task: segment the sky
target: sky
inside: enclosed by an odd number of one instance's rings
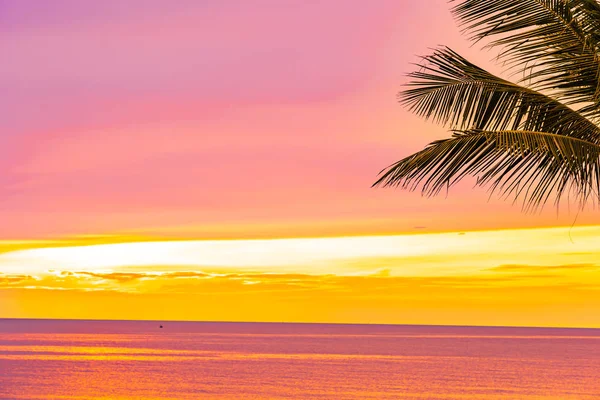
[[[586,312],[599,304],[594,298],[600,217],[596,210],[552,209],[530,215],[466,181],[439,198],[424,198],[418,193],[370,187],[381,169],[446,134],[446,129],[413,116],[396,103],[396,95],[420,56],[443,43],[497,74],[502,71],[490,61],[495,54],[470,44],[453,21],[446,0],[414,2],[379,0],[368,2],[287,0],[205,0],[56,1],[6,0],[0,2],[0,89],[0,317],[115,318],[572,326],[600,326],[600,318]]]

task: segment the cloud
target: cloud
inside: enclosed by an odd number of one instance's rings
[[[103,280],[109,280],[118,282],[125,283],[141,279],[147,276],[147,274],[133,273],[104,273],[82,272],[75,273],[68,273],[74,275],[93,278],[97,278]]]
[[[201,272],[187,271],[179,271],[181,272],[177,272],[163,273],[159,275],[163,278],[204,278],[216,276],[214,274],[210,274]]]
[[[199,271],[135,272],[54,271],[50,274],[41,275],[21,274],[0,274],[0,288],[38,288],[62,290],[104,290],[134,293],[222,293],[272,291],[288,292],[299,291],[316,291],[357,295],[372,295],[377,296],[383,293],[390,294],[405,290],[415,290],[426,291],[433,289],[437,290],[518,288],[531,287],[584,287],[596,286],[600,281],[600,269],[594,264],[552,265],[548,266],[526,265],[506,265],[481,270],[479,273],[448,276],[393,276],[389,268],[379,268],[370,273],[350,275],[253,272],[230,272],[220,273]]]
[[[36,279],[31,276],[27,275],[1,275],[0,273],[0,287],[2,287],[14,285],[22,285],[26,283],[30,283]]]
[[[502,265],[488,269],[491,271],[502,272],[513,272],[517,273],[526,272],[542,272],[550,270],[585,270],[596,269],[600,268],[600,266],[596,264],[590,263],[582,263],[578,264],[549,265],[530,265],[508,264]]]
[[[322,283],[332,280],[333,276],[325,275],[320,276],[296,274],[250,273],[240,273],[218,274],[190,271],[181,271],[161,273],[153,272],[126,273],[122,272],[114,272],[102,273],[83,271],[54,271],[50,274],[37,276],[12,274],[8,275],[0,274],[0,288],[13,288],[72,290],[105,290],[129,292],[196,292],[202,288],[207,288],[232,291],[239,289],[241,285],[259,285],[270,290],[278,289],[285,290],[326,287]]]
[[[598,251],[591,251],[587,252],[568,252],[562,253],[563,255],[570,256],[596,256],[600,254]]]
[[[244,240],[213,240],[155,241],[20,249],[0,254],[0,288],[54,288],[62,290],[102,290],[132,293],[238,293],[319,291],[325,293],[342,293],[347,296],[394,295],[399,291],[468,290],[538,287],[594,287],[600,284],[600,266],[591,254],[597,243],[597,232],[593,231],[587,243],[575,247],[567,241],[554,239],[557,230],[538,230],[533,233],[529,231],[493,232],[474,232],[460,237],[456,233],[416,235]],[[563,255],[570,247],[585,253],[577,258]]]

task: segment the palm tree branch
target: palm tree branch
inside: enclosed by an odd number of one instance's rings
[[[557,203],[565,193],[572,193],[582,204],[591,197],[600,200],[600,145],[577,138],[552,133],[514,130],[494,131],[468,130],[455,132],[451,138],[433,142],[423,150],[401,160],[381,171],[380,177],[373,186],[389,186],[406,188],[413,191],[422,184],[422,193],[429,196],[438,194],[442,189],[453,186],[467,176],[477,176],[476,185],[489,186],[492,192],[499,191],[504,195],[513,195],[516,201],[522,197],[524,208],[533,209],[543,206],[554,192]]]
[[[471,32],[473,40],[480,40],[492,36],[497,37],[488,46],[500,46],[504,48],[500,56],[506,60],[522,77],[522,82],[528,82],[536,88],[552,88],[560,98],[575,103],[593,103],[596,108],[600,100],[599,80],[600,60],[598,52],[600,48],[598,5],[592,0],[450,0],[457,3],[451,10],[461,23],[465,32]],[[533,69],[529,63],[535,63]]]
[[[414,79],[406,85],[409,88],[399,94],[399,100],[412,111],[425,118],[432,118],[439,122],[458,129],[504,130],[509,128],[514,130],[541,131],[576,137],[596,143],[600,143],[600,129],[583,115],[557,100],[538,91],[502,79],[473,64],[449,48],[442,48],[434,51],[430,56],[424,57],[419,70],[408,75]]]

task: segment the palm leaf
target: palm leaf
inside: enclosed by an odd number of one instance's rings
[[[419,70],[410,74],[413,79],[400,95],[401,102],[418,115],[449,126],[456,130],[451,138],[433,142],[423,150],[401,160],[382,171],[375,185],[398,186],[414,190],[421,185],[423,194],[434,195],[469,176],[475,176],[477,184],[518,200],[522,198],[525,209],[534,209],[544,205],[553,194],[557,203],[566,195],[572,194],[583,206],[588,200],[600,201],[600,104],[600,3],[596,0],[450,0],[455,3],[452,12],[475,41],[490,38],[489,46],[500,46],[502,50],[499,56],[521,79],[516,83],[500,78],[478,67],[451,50],[443,47],[424,59]]]
[[[584,0],[451,0],[457,3],[452,10],[466,32],[470,33],[472,39],[479,40],[489,37],[494,39],[489,46],[500,46],[504,49],[501,55],[522,77],[522,82],[528,82],[539,90],[553,90],[559,98],[572,104],[587,103],[586,111],[596,110],[600,101],[600,94],[598,81],[600,68],[600,58],[597,53],[600,48],[598,5],[596,1]]]
[[[511,130],[541,131],[574,137],[600,144],[600,129],[583,115],[551,97],[529,88],[515,84],[494,75],[475,65],[448,48],[441,48],[423,59],[418,71],[408,74],[413,80],[407,84],[408,88],[399,95],[400,101],[417,114],[457,129]]]
[[[556,203],[566,194],[570,193],[583,204],[591,198],[600,200],[600,145],[576,138],[546,132],[518,131],[513,130],[495,131],[470,130],[455,132],[451,138],[433,142],[423,150],[401,160],[382,171],[379,180],[373,185],[398,186],[413,190],[422,184],[422,192],[427,195],[435,195],[445,188],[449,188],[467,176],[476,176],[478,185],[488,185],[492,191],[499,190],[502,194],[514,196],[515,201],[522,197],[526,209],[535,209],[544,204],[550,197],[552,193],[556,193]]]

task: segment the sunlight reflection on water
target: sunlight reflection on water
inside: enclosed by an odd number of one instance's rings
[[[600,330],[383,326],[270,324],[168,323],[165,330],[157,331],[155,323],[141,322],[55,321],[28,321],[0,320],[0,399],[275,399],[294,398],[323,399],[393,399],[402,398],[425,399],[512,399],[516,398],[593,399],[600,396]]]

